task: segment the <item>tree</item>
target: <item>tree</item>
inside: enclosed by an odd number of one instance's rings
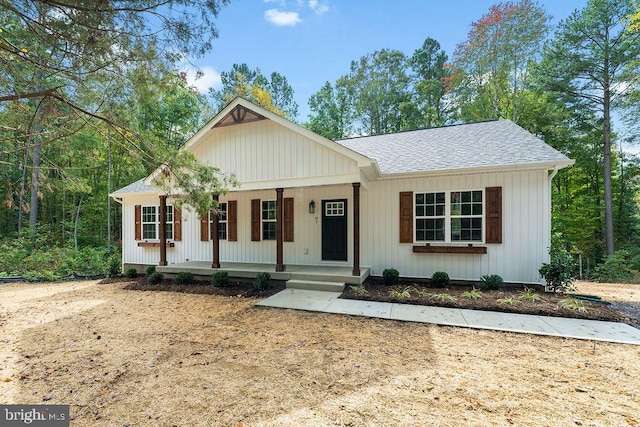
[[[409,77],[406,72],[407,60],[406,56],[400,51],[383,49],[362,57],[357,61],[352,61],[350,72],[345,78],[348,90],[353,100],[354,110],[354,118],[357,123],[356,131],[366,134],[380,134],[410,129],[416,125],[416,113],[409,88]]]
[[[236,97],[242,97],[290,120],[296,120],[298,113],[298,106],[293,97],[293,89],[285,77],[276,72],[272,73],[269,81],[258,68],[251,70],[247,64],[233,64],[232,69],[221,73],[222,88],[218,90],[210,89],[209,92],[218,110],[223,108]]]
[[[335,88],[327,81],[318,92],[311,96],[309,100],[310,113],[310,120],[307,126],[312,131],[332,140],[348,137],[352,132],[352,119],[354,114],[353,103],[348,88],[346,79],[342,76],[335,84]]]
[[[524,88],[528,75],[528,65],[540,52],[548,27],[549,15],[532,0],[522,0],[518,2],[506,2],[493,5],[487,14],[473,24],[466,41],[458,45],[454,53],[454,90],[461,118],[468,121],[489,120],[500,118],[510,118],[517,122],[518,108],[518,92]]]
[[[545,47],[543,59],[539,68],[541,81],[548,90],[556,92],[564,96],[567,103],[577,105],[596,114],[601,120],[605,231],[606,253],[611,256],[615,250],[614,241],[611,141],[611,110],[621,106],[640,75],[640,63],[636,60],[640,54],[640,34],[625,32],[624,19],[634,11],[631,2],[627,0],[590,0],[584,9],[575,12],[565,21],[561,23],[552,43]]]
[[[421,117],[419,127],[430,127],[443,125],[447,122],[448,110],[444,98],[449,88],[448,86],[451,74],[451,67],[447,64],[448,56],[441,48],[440,43],[431,38],[426,38],[421,48],[417,49],[409,60],[409,64],[413,70],[416,80],[415,85],[416,101]]]

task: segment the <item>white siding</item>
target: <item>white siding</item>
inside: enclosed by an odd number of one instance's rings
[[[203,136],[203,140],[192,149],[193,154],[204,163],[219,167],[223,172],[234,173],[243,187],[253,188],[251,184],[269,182],[286,182],[286,180],[305,179],[320,177],[351,177],[360,175],[356,162],[309,139],[269,120],[262,120],[255,122],[213,129]]]

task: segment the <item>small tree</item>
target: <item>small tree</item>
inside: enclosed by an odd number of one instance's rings
[[[576,290],[573,284],[574,278],[575,262],[572,256],[565,252],[551,253],[551,263],[543,263],[539,271],[540,276],[546,280],[546,287],[554,292],[563,294],[566,292]]]

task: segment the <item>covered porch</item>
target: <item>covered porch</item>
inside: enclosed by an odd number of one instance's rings
[[[189,272],[197,276],[211,276],[217,271],[226,271],[231,277],[254,278],[261,272],[268,272],[273,280],[294,280],[340,282],[348,284],[361,284],[369,275],[369,267],[361,267],[358,275],[354,275],[351,267],[315,265],[294,265],[288,264],[285,271],[277,271],[277,266],[273,264],[222,262],[219,268],[212,268],[211,262],[203,261],[189,261],[156,267],[157,271],[169,274],[175,274],[179,272]]]

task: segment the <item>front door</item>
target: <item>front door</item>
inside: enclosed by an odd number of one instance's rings
[[[341,199],[337,200],[322,200],[322,260],[329,261],[347,261],[347,199]]]

